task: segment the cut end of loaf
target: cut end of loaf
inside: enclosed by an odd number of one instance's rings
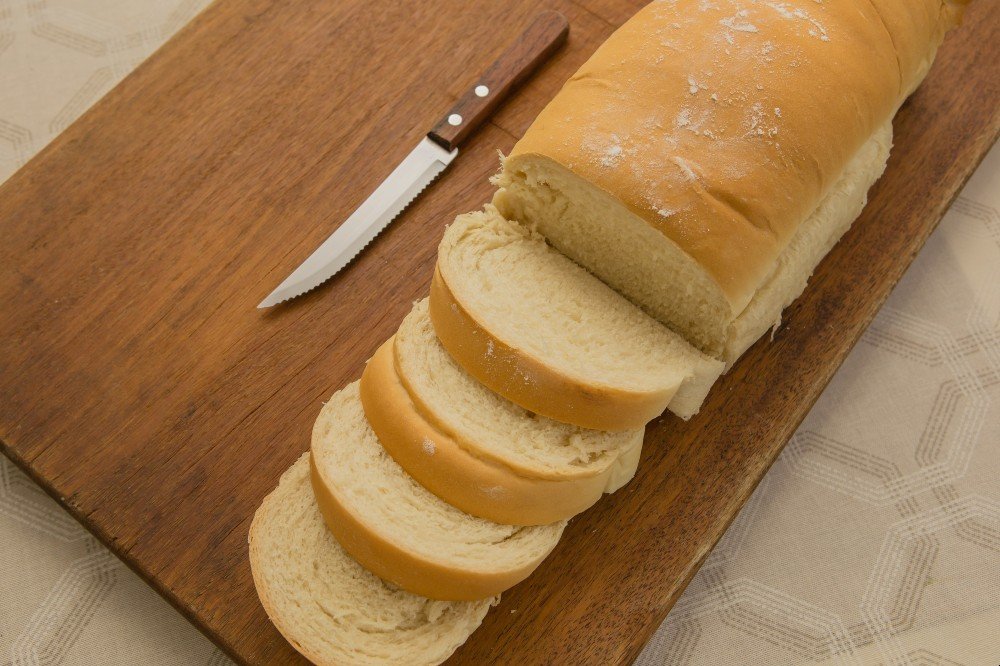
[[[665,325],[678,332],[698,347],[731,364],[781,318],[781,311],[801,294],[814,268],[859,215],[866,202],[868,189],[883,173],[891,144],[892,123],[885,123],[853,156],[814,211],[801,223],[744,309],[735,313],[720,292],[705,282],[705,276],[679,248],[646,222],[605,193],[546,157],[526,153],[506,160],[494,202],[503,214],[533,226],[561,251],[591,271]]]
[[[732,316],[732,306],[724,293],[696,262],[677,245],[610,194],[583,179],[549,157],[527,152],[505,159],[501,174],[494,180],[499,187],[492,202],[504,217],[521,222],[536,230],[554,247],[706,353],[716,355],[723,349],[726,323]]]

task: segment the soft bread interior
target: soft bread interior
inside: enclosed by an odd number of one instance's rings
[[[655,417],[668,403],[671,410],[685,418],[695,413],[723,366],[701,353],[676,334],[661,325],[575,263],[549,246],[539,234],[500,215],[491,205],[482,211],[459,216],[446,232],[439,249],[438,274],[454,302],[450,305],[467,313],[483,333],[545,371],[591,395],[614,393],[663,397],[663,404],[645,420]],[[520,405],[552,417],[542,406],[528,405],[490,384],[490,375],[503,371],[502,364],[490,362],[498,349],[487,343],[482,364],[495,366],[477,374],[453,347],[436,314],[450,317],[445,307],[435,308],[436,290],[432,284],[431,310],[436,330],[446,347],[478,379]]]
[[[564,522],[534,527],[503,525],[476,518],[442,501],[417,483],[386,453],[365,418],[356,381],[334,395],[323,408],[315,424],[312,439],[313,482],[322,511],[332,532],[353,557],[378,575],[413,592],[433,598],[452,599],[486,598],[522,581],[552,550],[562,533]]]
[[[293,647],[318,666],[343,666],[436,665],[446,660],[479,625],[495,599],[466,602],[436,601],[413,595],[376,577],[350,558],[328,531],[316,503],[309,481],[309,459],[306,453],[282,477],[278,487],[264,501],[255,514],[249,537],[250,564],[257,590],[269,618]]]
[[[504,217],[530,225],[556,248],[706,353],[717,354],[721,349],[725,323],[731,316],[729,303],[720,288],[697,263],[674,243],[608,193],[594,186],[563,166],[543,155],[525,154],[504,161],[493,203]]]
[[[856,154],[816,210],[805,220],[781,254],[774,270],[742,312],[733,312],[721,289],[688,254],[609,194],[575,175],[572,171],[545,156],[527,153],[505,161],[493,202],[504,216],[530,225],[560,251],[706,352],[731,362],[780,318],[780,311],[800,294],[817,263],[848,227],[864,205],[867,190],[882,173],[891,141],[891,124],[884,125]]]

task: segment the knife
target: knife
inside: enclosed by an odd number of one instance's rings
[[[472,88],[460,98],[450,111],[417,145],[361,205],[283,282],[259,304],[257,308],[267,308],[305,293],[319,286],[345,267],[449,165],[458,153],[458,147],[492,112],[509,93],[565,42],[569,29],[567,19],[557,11],[546,11],[539,14],[528,27],[486,71]]]

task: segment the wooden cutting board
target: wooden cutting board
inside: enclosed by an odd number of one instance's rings
[[[427,288],[443,224],[487,200],[499,149],[506,151],[571,72],[639,5],[633,0],[550,0],[545,6],[563,11],[573,25],[569,45],[483,128],[441,180],[337,280],[288,306],[262,313],[254,307],[363,199],[540,7],[533,0],[401,3],[395,0],[224,0],[211,7],[0,188],[0,436],[2,450],[209,636],[240,662],[265,665],[301,661],[268,622],[253,592],[245,545],[251,515],[281,474],[308,446],[310,426],[324,399],[359,374],[364,362]],[[896,144],[887,174],[875,188],[865,214],[821,267],[773,340],[760,343],[717,385],[701,415],[687,423],[666,417],[651,425],[639,474],[631,485],[572,522],[556,552],[529,580],[508,593],[452,663],[471,664],[625,664],[635,657],[802,419],[996,137],[1000,123],[998,0],[976,0],[963,28],[950,36],[930,77],[898,116]]]

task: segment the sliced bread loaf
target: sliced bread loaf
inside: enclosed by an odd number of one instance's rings
[[[584,429],[532,414],[488,389],[463,370],[440,345],[430,321],[426,299],[415,304],[392,340],[385,343],[370,360],[360,382],[361,399],[368,422],[387,452],[417,481],[439,497],[467,513],[496,522],[523,525],[541,525],[568,518],[590,507],[602,494],[617,489],[634,475],[642,445],[643,430],[606,432]]]
[[[531,527],[503,525],[473,517],[437,498],[411,478],[385,451],[364,416],[357,381],[334,395],[322,410],[313,429],[311,457],[314,492],[330,530],[344,548],[365,567],[382,578],[418,595],[451,601],[489,598],[525,579],[552,550],[563,532],[565,522]]]
[[[685,419],[696,413],[724,364],[703,354],[547,244],[539,234],[504,218],[489,204],[483,211],[459,216],[443,235],[430,296],[430,314],[437,335],[452,357],[470,374],[491,389],[528,410],[562,422],[599,430],[639,429],[668,408]]]
[[[767,309],[752,302],[774,273],[770,289],[785,303],[802,279],[783,275],[798,255],[781,258],[801,227],[842,177],[863,177],[864,189],[871,184],[870,170],[845,172],[925,75],[945,32],[957,23],[966,0],[879,0],[823,3],[812,0],[746,3],[736,0],[651,2],[623,25],[590,58],[539,115],[505,161],[495,202],[504,216],[534,225],[553,245],[706,352],[729,359],[740,349],[743,324],[733,324],[747,308]]]
[[[432,601],[409,593],[379,579],[350,558],[328,531],[316,503],[309,479],[309,461],[306,453],[282,477],[278,487],[264,501],[254,516],[249,535],[249,556],[254,582],[262,604],[273,624],[295,649],[318,666],[344,666],[437,665],[447,659],[477,628],[496,598],[463,602]]]

